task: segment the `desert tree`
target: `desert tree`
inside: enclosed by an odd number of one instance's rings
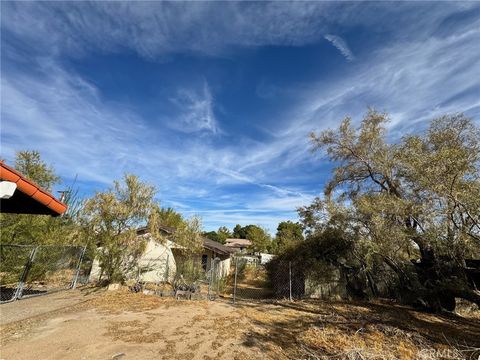
[[[313,152],[324,148],[328,157],[335,165],[332,178],[326,186],[325,197],[298,211],[309,233],[321,231],[327,226],[337,226],[356,236],[356,251],[367,267],[371,268],[376,261],[381,261],[394,271],[403,286],[420,291],[415,282],[419,282],[426,294],[422,300],[428,302],[431,307],[454,307],[453,298],[462,297],[480,304],[480,295],[467,279],[464,269],[464,260],[480,252],[480,181],[479,177],[480,139],[479,130],[472,120],[461,114],[445,116],[433,120],[425,133],[405,136],[399,143],[388,142],[386,127],[389,119],[387,114],[370,109],[358,129],[352,126],[350,117],[345,118],[337,130],[327,130],[319,134],[311,133]],[[413,274],[406,270],[413,260],[415,270]]]
[[[148,224],[149,230],[152,235],[162,239],[158,232],[158,216],[151,216],[158,208],[154,198],[156,192],[154,187],[142,182],[136,175],[126,174],[121,182],[115,181],[113,187],[104,192],[98,192],[91,198],[86,201],[82,213],[81,220],[85,235],[89,241],[90,247],[95,248],[95,254],[100,263],[102,278],[108,282],[124,281],[130,275],[138,270],[138,261],[144,251],[146,244],[146,238],[137,236],[137,229],[141,226]]]

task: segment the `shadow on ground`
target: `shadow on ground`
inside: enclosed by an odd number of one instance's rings
[[[266,303],[239,303],[238,305],[255,326],[245,335],[244,344],[250,347],[255,347],[262,351],[270,351],[278,348],[285,357],[316,358],[320,356],[344,356],[353,350],[359,352],[359,358],[412,358],[424,349],[453,349],[466,358],[477,358],[480,354],[480,322],[475,319],[466,318],[453,314],[430,314],[407,307],[384,303],[303,301],[293,302],[282,301]]]

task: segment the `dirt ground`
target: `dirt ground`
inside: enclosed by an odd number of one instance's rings
[[[185,301],[130,293],[126,291],[95,291],[85,289],[59,293],[0,305],[1,323],[1,339],[0,358],[5,360],[18,359],[229,359],[403,359],[478,358],[480,351],[480,317],[476,311],[463,315],[434,315],[387,303],[356,303],[311,301],[287,302],[243,302],[235,306],[227,301]]]

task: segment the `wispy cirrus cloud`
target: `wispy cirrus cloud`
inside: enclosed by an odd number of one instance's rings
[[[412,3],[394,7],[376,3],[375,12],[357,4],[312,3],[188,3],[65,3],[2,3],[2,77],[1,134],[2,156],[12,161],[16,149],[37,148],[65,179],[78,175],[89,191],[100,190],[127,171],[138,173],[143,179],[156,185],[163,204],[175,206],[185,213],[203,215],[205,224],[210,228],[226,225],[257,223],[274,230],[278,221],[295,218],[295,207],[305,205],[320,192],[330,170],[322,157],[309,153],[308,132],[336,126],[346,114],[358,121],[368,105],[391,112],[394,138],[424,128],[425,121],[443,113],[464,111],[473,116],[480,116],[478,73],[479,18],[472,15],[463,21],[456,20],[459,13],[475,11],[472,4],[415,7]],[[261,97],[287,103],[285,113],[275,117],[276,122],[265,130],[270,136],[260,139],[239,128],[238,133],[228,134],[225,130],[216,87],[211,87],[211,79],[201,73],[203,81],[183,82],[163,93],[172,107],[167,114],[161,106],[154,116],[143,114],[130,104],[111,100],[94,78],[84,76],[66,65],[65,59],[78,59],[121,53],[127,49],[143,61],[163,63],[176,53],[197,59],[234,57],[235,50],[274,45],[285,47],[321,43],[325,38],[336,46],[347,59],[354,59],[341,74],[317,81],[286,83],[287,91],[273,91],[266,82]],[[357,45],[355,55],[338,35],[340,26],[367,26],[386,29],[394,34],[388,41],[363,53]],[[378,10],[388,15],[378,18]],[[239,122],[244,121],[244,115],[239,113]],[[231,86],[229,77],[224,86]],[[270,116],[266,110],[261,116]]]
[[[171,123],[172,128],[188,133],[203,131],[214,134],[219,134],[221,131],[214,113],[214,100],[207,82],[205,80],[202,86],[196,89],[188,88],[183,88],[177,91],[176,97],[171,98],[171,102],[177,107],[177,111],[176,120]]]
[[[281,199],[302,199],[305,204],[309,199],[300,192],[262,182],[260,178],[233,170],[239,164],[248,160],[255,148],[240,152],[236,145],[222,148],[212,147],[196,138],[182,138],[181,149],[177,142],[170,140],[170,125],[167,123],[152,129],[146,121],[122,104],[104,102],[95,85],[65,71],[54,63],[49,61],[38,65],[35,77],[12,72],[2,76],[2,106],[1,110],[2,124],[2,155],[12,162],[16,150],[23,148],[39,149],[43,156],[68,181],[77,175],[81,183],[94,183],[95,188],[107,187],[114,179],[120,178],[124,172],[140,173],[143,179],[155,184],[165,205],[175,206],[186,212],[201,212],[200,208],[192,209],[191,200],[208,202],[210,198],[217,197],[225,191],[220,188],[225,184],[247,184],[255,189],[256,199],[264,198],[267,205],[255,205],[253,200],[247,193],[237,196],[227,195],[217,206],[225,206],[229,199],[235,199],[233,205],[244,209],[251,213],[266,213],[267,209],[291,213],[295,208],[286,209],[284,203],[280,206]],[[260,193],[257,189],[265,189],[267,193]]]
[[[8,15],[2,16],[2,26],[13,37],[21,38],[29,43],[35,50],[43,51],[47,50],[51,55],[68,54],[81,57],[91,50],[103,52],[118,52],[127,47],[144,57],[152,59],[174,53],[185,53],[192,52],[213,55],[221,55],[229,52],[231,46],[300,45],[313,42],[318,39],[321,29],[309,25],[326,9],[331,8],[330,4],[312,3],[265,3],[249,4],[237,2],[228,2],[221,5],[205,2],[123,2],[119,3],[99,2],[89,2],[13,3],[1,3]]]
[[[172,54],[185,53],[194,53],[212,56],[223,56],[240,47],[283,46],[299,46],[317,43],[326,36],[346,56],[351,56],[341,37],[332,34],[332,28],[358,26],[375,26],[395,36],[397,28],[406,34],[413,33],[423,27],[430,28],[441,25],[440,21],[459,11],[472,11],[477,4],[471,3],[444,3],[438,6],[421,6],[411,3],[403,3],[397,6],[379,3],[371,7],[362,4],[325,2],[225,2],[221,4],[209,2],[59,2],[2,2],[2,29],[11,41],[21,40],[28,47],[28,51],[56,56],[64,55],[75,56],[85,56],[93,51],[101,53],[119,53],[128,48],[148,59],[163,59]]]
[[[328,34],[324,36],[326,40],[327,40],[333,44],[341,53],[348,61],[352,61],[356,58],[355,57],[344,39],[339,36]]]

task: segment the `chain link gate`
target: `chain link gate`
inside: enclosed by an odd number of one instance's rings
[[[286,299],[291,301],[302,298],[306,296],[305,285],[305,275],[289,261],[284,261],[276,262],[274,267],[267,264],[262,264],[259,257],[254,256],[242,255],[234,257],[232,266],[230,282],[233,304],[240,300]]]
[[[252,256],[235,256],[233,263],[234,268],[233,271],[233,300],[234,304],[237,300],[246,299],[252,300],[255,299],[266,299],[271,297],[271,289],[265,266],[261,264],[259,258]]]
[[[220,284],[222,280],[222,276],[220,266],[220,258],[214,258],[211,263],[211,268],[207,271],[208,288],[207,299],[213,301],[219,296],[220,292]]]
[[[23,298],[41,295],[61,290],[73,288],[77,285],[78,279],[82,271],[82,262],[85,252],[85,248],[77,246],[43,245],[38,246],[28,245],[22,245],[0,244],[0,303],[8,302]]]
[[[22,282],[25,278],[28,265],[33,254],[34,248],[30,246],[16,245],[0,245],[0,302],[2,303],[12,301],[18,297],[18,293],[21,292]]]

